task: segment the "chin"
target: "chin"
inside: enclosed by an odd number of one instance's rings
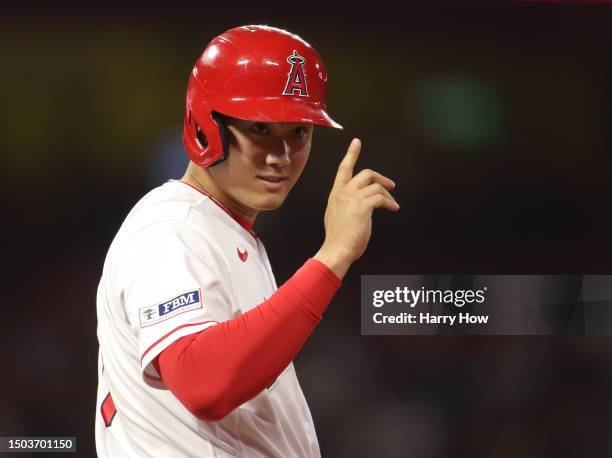
[[[268,211],[276,209],[282,206],[285,200],[286,196],[270,196],[270,197],[262,199],[253,207],[259,211]]]

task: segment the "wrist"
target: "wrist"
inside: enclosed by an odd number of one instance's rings
[[[324,264],[341,280],[346,274],[352,263],[352,262],[348,260],[346,256],[343,256],[325,247],[325,244],[312,258]]]

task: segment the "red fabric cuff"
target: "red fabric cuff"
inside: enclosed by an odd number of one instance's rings
[[[321,319],[323,314],[341,284],[340,279],[324,264],[316,260],[311,258],[296,272],[290,280],[277,291],[277,294],[286,296],[289,301],[306,312],[317,324]]]

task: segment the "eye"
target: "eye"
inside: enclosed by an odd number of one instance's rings
[[[264,135],[268,134],[269,132],[269,127],[267,124],[263,123],[254,123],[252,127],[253,132],[257,134]]]
[[[302,137],[306,135],[308,131],[307,130],[304,126],[298,126],[300,127],[296,127],[293,131],[293,136],[296,137]]]

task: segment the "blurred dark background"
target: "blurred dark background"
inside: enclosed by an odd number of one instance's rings
[[[17,5],[0,15],[0,88],[3,116],[0,125],[0,146],[5,164],[1,181],[4,299],[1,322],[0,435],[78,436],[78,456],[93,456],[97,353],[95,294],[107,248],[127,212],[144,193],[170,178],[179,178],[187,162],[180,141],[186,82],[192,65],[211,38],[229,28],[250,23],[267,23],[300,34],[323,55],[329,74],[329,113],[346,128],[342,133],[317,128],[309,167],[281,210],[259,216],[255,228],[266,245],[279,285],[316,251],[323,239],[322,217],[335,170],[352,136],[361,137],[364,147],[359,166],[378,170],[396,180],[400,214],[376,213],[373,237],[366,255],[354,265],[324,319],[295,362],[315,422],[324,457],[612,457],[612,441],[607,433],[612,412],[612,340],[606,337],[362,337],[359,333],[360,274],[413,274],[612,273],[611,168],[612,130],[612,5],[472,4],[393,8],[382,3],[345,6],[308,2],[194,2],[142,8],[111,2],[95,8],[78,5],[29,7]]]

